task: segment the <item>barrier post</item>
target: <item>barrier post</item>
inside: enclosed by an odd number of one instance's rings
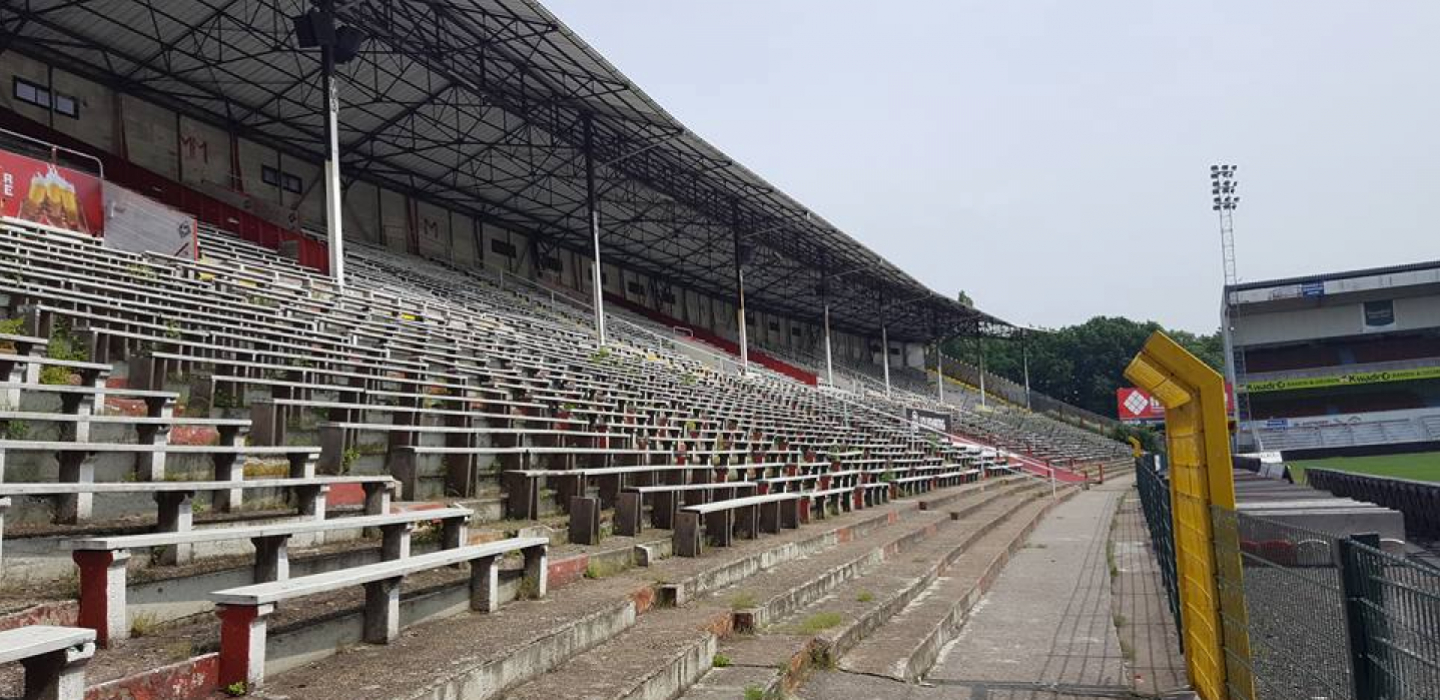
[[[1187,670],[1192,687],[1205,700],[1229,700],[1232,688],[1238,697],[1255,698],[1249,669],[1250,652],[1243,595],[1222,595],[1220,572],[1229,572],[1238,585],[1242,571],[1237,542],[1221,549],[1229,554],[1217,555],[1216,533],[1212,523],[1211,507],[1234,512],[1235,494],[1230,453],[1223,377],[1164,334],[1156,331],[1125,370],[1125,377],[1151,393],[1165,406],[1166,434],[1169,458],[1173,534]]]

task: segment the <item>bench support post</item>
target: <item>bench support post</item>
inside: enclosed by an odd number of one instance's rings
[[[184,532],[192,529],[193,517],[192,492],[185,491],[157,492],[154,496],[158,506],[158,519],[157,532]],[[159,563],[169,565],[187,563],[192,557],[192,544],[177,544],[162,548],[159,557]]]
[[[539,545],[522,550],[524,562],[524,578],[534,581],[534,598],[541,599],[546,596],[548,587],[548,569],[547,546]]]
[[[409,557],[411,549],[411,537],[414,527],[414,523],[399,523],[380,527],[382,534],[382,546],[381,557],[385,562]]]
[[[88,454],[84,452],[62,451],[57,455],[59,462],[58,482],[88,484],[94,482],[94,464],[88,458]],[[93,493],[60,494],[57,498],[55,522],[63,524],[74,524],[91,518],[93,502]]]
[[[220,689],[239,683],[244,683],[247,690],[252,691],[264,686],[267,626],[265,617],[275,610],[273,604],[257,605],[222,605],[217,606],[217,614],[221,619],[221,640],[219,682]]]
[[[289,535],[252,538],[256,557],[254,571],[254,581],[258,583],[285,580],[289,578],[289,570],[288,547]]]
[[[98,644],[105,647],[129,637],[126,595],[127,575],[126,566],[131,554],[125,550],[76,550],[71,554],[80,572],[80,598],[77,619],[78,626],[96,630]]]
[[[363,486],[365,493],[365,515],[385,515],[390,513],[392,483],[367,482]]]
[[[24,699],[29,700],[82,700],[85,695],[84,669],[95,652],[95,643],[87,642],[81,645],[22,660],[25,676]]]
[[[400,585],[403,577],[394,577],[365,584],[364,630],[363,635],[364,642],[374,644],[387,644],[397,638],[400,627]]]
[[[499,608],[498,589],[498,569],[495,556],[479,558],[471,562],[470,581],[470,601],[471,609],[480,612],[492,612]]]
[[[569,501],[569,541],[574,544],[591,545],[597,545],[600,541],[600,508],[599,499],[595,497],[579,496],[572,496]]]
[[[616,535],[631,536],[639,535],[643,527],[643,498],[641,494],[627,491],[620,494],[618,498],[614,515],[613,529]]]
[[[698,513],[687,511],[676,512],[672,540],[673,555],[687,557],[698,557],[701,553],[701,536],[700,517]]]

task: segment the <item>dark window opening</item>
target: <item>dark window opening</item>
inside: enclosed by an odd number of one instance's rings
[[[492,239],[491,246],[492,252],[507,257],[515,257],[516,253],[516,249],[514,245],[506,241],[498,239]]]

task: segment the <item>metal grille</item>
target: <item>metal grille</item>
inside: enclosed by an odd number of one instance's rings
[[[1155,455],[1146,455],[1136,459],[1137,484],[1143,511],[1151,538],[1152,547],[1160,568],[1170,610],[1175,622],[1182,653],[1184,646],[1174,546],[1172,511],[1168,478],[1159,470],[1159,458]]]
[[[1341,538],[1216,507],[1212,512],[1219,576],[1228,688],[1231,699],[1254,700],[1275,698],[1381,700],[1440,697],[1440,571],[1385,554],[1374,537]]]

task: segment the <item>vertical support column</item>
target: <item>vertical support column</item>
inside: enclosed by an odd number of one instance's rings
[[[824,304],[824,343],[827,381],[830,386],[834,387],[833,365],[830,324],[830,304],[828,300],[828,289],[827,291],[827,299]]]
[[[939,402],[943,404],[945,400],[945,387],[943,365],[943,344],[940,340],[936,340],[936,366],[937,380],[938,398]]]
[[[736,288],[737,324],[742,373],[748,373],[748,343],[745,313],[745,302],[743,268],[745,261],[738,224],[732,222],[732,236],[734,252],[734,269]]]
[[[338,87],[335,76],[334,47],[328,43],[321,46],[323,90],[326,102],[325,133],[327,148],[327,156],[324,165],[324,174],[326,181],[326,219],[330,274],[336,285],[343,285],[345,280],[341,205],[342,201],[339,156],[338,119],[339,108]],[[333,2],[326,0],[322,5],[323,11],[333,14]]]
[[[977,326],[977,346],[979,377],[979,386],[981,405],[986,407],[987,403],[985,381],[985,368],[984,355],[983,336]]]
[[[1028,369],[1028,347],[1026,343],[1026,333],[1022,328],[1021,335],[1022,359],[1022,365],[1024,382],[1026,409],[1031,411],[1031,396],[1030,377]]]
[[[891,386],[889,360],[890,352],[888,344],[888,325],[882,323],[881,331],[882,337],[882,361],[886,398],[891,398]]]
[[[606,344],[606,334],[603,301],[602,275],[600,249],[600,235],[599,212],[595,189],[595,173],[593,147],[593,129],[591,117],[588,113],[583,116],[583,131],[586,185],[586,205],[591,230],[593,246],[592,281],[594,321],[598,343],[601,347]]]

